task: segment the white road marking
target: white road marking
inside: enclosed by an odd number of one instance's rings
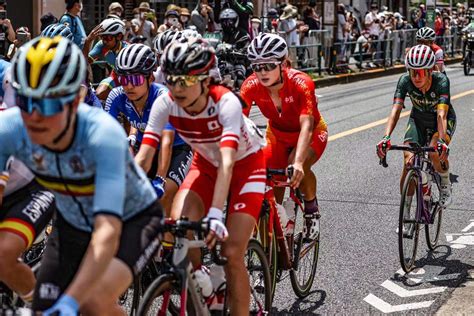
[[[385,280],[381,285],[383,287],[402,298],[417,296],[421,295],[425,295],[437,293],[440,293],[446,290],[447,287],[434,287],[426,289],[410,290],[408,290],[400,286],[389,280]]]
[[[474,220],[471,220],[471,223],[462,230],[462,232],[466,232],[470,230],[470,229],[474,227]]]
[[[454,280],[459,278],[460,274],[461,273],[452,273],[454,274],[449,274],[436,276],[419,278],[409,278],[409,280],[415,284],[425,283],[432,282],[441,281]]]
[[[368,303],[382,312],[386,314],[390,313],[403,311],[417,309],[426,308],[432,305],[434,300],[429,301],[425,301],[407,304],[396,305],[392,305],[372,294],[370,294],[364,298],[364,301]]]

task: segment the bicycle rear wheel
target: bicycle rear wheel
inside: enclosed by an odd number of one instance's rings
[[[430,251],[435,249],[439,240],[440,232],[441,228],[443,208],[439,205],[440,197],[439,183],[440,183],[439,175],[435,175],[435,177],[431,186],[431,208],[432,224],[428,225],[425,225],[425,235],[427,244]]]
[[[148,288],[143,296],[143,298],[140,302],[137,315],[141,316],[152,315],[168,315],[172,316],[179,315],[181,304],[182,306],[180,291],[177,280],[173,274],[165,274],[158,277]],[[197,315],[197,314],[188,298],[186,312],[187,310],[187,315]]]
[[[420,202],[417,197],[419,196],[418,191],[418,177],[417,173],[410,169],[406,176],[402,192],[399,219],[398,235],[399,243],[399,256],[402,269],[407,273],[413,269],[416,258],[419,234],[419,225],[416,220],[416,212],[418,205]]]
[[[316,239],[310,242],[305,242],[303,236],[303,224],[304,226],[303,209],[297,204],[295,211],[297,222],[295,222],[295,231],[293,244],[293,268],[290,272],[290,278],[293,289],[296,295],[300,298],[304,298],[309,294],[313,284],[316,272],[319,255],[320,239],[320,231]],[[302,216],[298,216],[299,213]]]
[[[272,302],[271,279],[267,257],[260,243],[256,239],[251,239],[248,244],[246,254],[244,259],[249,273],[251,291],[250,304],[250,315],[264,315],[269,313],[271,308]]]

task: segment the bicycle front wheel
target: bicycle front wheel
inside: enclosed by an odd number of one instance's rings
[[[260,242],[261,246],[266,254],[270,272],[271,279],[271,283],[272,301],[275,294],[276,286],[277,283],[278,267],[277,244],[274,230],[270,238],[269,229],[269,216],[270,215],[266,214],[260,218],[259,222],[258,233],[256,236]]]
[[[246,266],[249,273],[251,291],[250,304],[250,315],[264,315],[269,313],[272,305],[272,286],[271,279],[267,257],[260,243],[256,239],[251,239],[248,244],[245,259]]]
[[[419,225],[416,220],[416,211],[419,203],[424,203],[418,200],[418,176],[416,172],[411,169],[406,176],[402,192],[399,219],[398,233],[399,245],[399,256],[402,269],[407,273],[413,269],[416,258],[419,234]]]
[[[304,298],[309,294],[313,284],[316,272],[319,255],[320,239],[321,231],[315,239],[310,242],[304,241],[303,230],[304,220],[303,216],[304,212],[298,204],[296,207],[295,214],[300,214],[301,216],[296,217],[300,220],[295,223],[295,228],[298,233],[295,233],[293,242],[291,243],[293,247],[293,269],[290,270],[290,278],[293,289],[296,295],[300,298]]]
[[[443,209],[440,205],[440,195],[439,184],[440,180],[438,175],[436,175],[434,180],[431,186],[431,208],[432,224],[428,225],[429,224],[425,225],[425,235],[427,244],[429,249],[432,250],[437,246],[439,239],[441,227]]]
[[[137,315],[141,316],[154,315],[167,315],[174,316],[180,314],[180,309],[182,305],[180,291],[177,280],[173,274],[165,274],[158,277],[148,288],[143,296],[143,298],[140,302]],[[188,315],[198,315],[188,300],[186,310]]]

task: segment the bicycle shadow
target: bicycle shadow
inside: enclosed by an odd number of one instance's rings
[[[415,269],[412,273],[402,275],[397,273],[390,279],[393,281],[399,282],[408,288],[413,289],[428,284],[438,287],[456,288],[470,279],[469,271],[474,269],[474,265],[463,262],[457,259],[449,260],[449,258],[452,254],[452,248],[446,245],[439,245],[434,250],[427,252],[426,256],[415,261],[415,266],[418,268],[428,267],[436,272],[430,273],[429,269],[425,274],[418,274]]]
[[[278,311],[275,307],[272,310],[271,315],[279,316],[283,316],[296,315],[296,316],[303,315],[322,315],[316,312],[317,309],[324,305],[327,296],[326,291],[322,290],[316,290],[311,292],[310,292],[308,296],[304,298],[297,299],[289,308]],[[319,294],[319,299],[317,299],[317,294]]]

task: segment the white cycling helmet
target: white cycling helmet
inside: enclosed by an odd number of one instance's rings
[[[271,60],[280,60],[284,58],[288,55],[288,49],[286,41],[280,36],[275,34],[267,33],[262,33],[253,39],[249,46],[247,50],[250,62],[263,62]]]
[[[153,46],[156,52],[161,55],[169,44],[180,39],[182,35],[182,31],[171,30],[167,30],[167,31],[160,33],[154,38],[153,42]]]
[[[81,49],[71,41],[64,37],[57,36],[53,38],[41,37],[37,37],[20,47],[13,59],[12,64],[12,87],[16,90],[19,95],[38,99],[45,98],[56,98],[70,95],[78,93],[81,85],[85,79],[86,73],[86,61]]]
[[[72,40],[74,39],[74,36],[71,30],[67,25],[59,23],[55,24],[52,24],[48,26],[42,31],[41,36],[52,38],[56,36],[61,36],[69,39]]]
[[[156,68],[157,64],[157,59],[155,53],[147,46],[143,44],[131,44],[120,51],[116,59],[116,66],[115,70],[117,74],[121,75],[136,74],[141,74],[148,75],[152,73]]]
[[[100,24],[100,25],[103,30],[100,34],[101,35],[112,35],[125,34],[125,24],[121,19],[115,18],[110,18],[103,20]]]
[[[435,54],[429,46],[425,45],[416,45],[411,48],[407,54],[405,60],[405,65],[407,69],[432,69],[434,66],[436,61]]]
[[[185,39],[187,40],[191,38],[197,39],[201,39],[202,37],[202,35],[196,30],[190,29],[186,29],[182,31],[181,30],[182,35],[181,39]]]
[[[428,27],[421,27],[416,33],[416,40],[422,40],[433,41],[436,39],[436,35],[434,30],[432,28]]]

